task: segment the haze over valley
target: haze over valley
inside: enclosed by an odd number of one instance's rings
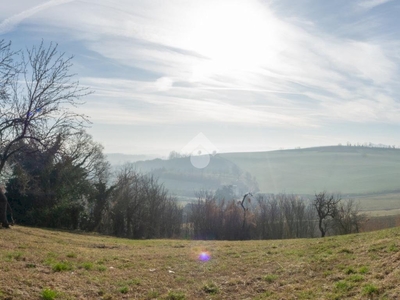
[[[341,194],[345,197],[356,199],[360,202],[362,209],[375,211],[394,210],[400,209],[400,188],[398,179],[400,175],[400,149],[391,148],[360,146],[326,146],[312,148],[256,152],[230,153],[220,153],[210,156],[210,163],[202,169],[197,168],[191,164],[190,156],[178,158],[165,159],[140,160],[134,156],[113,154],[114,163],[119,156],[119,163],[113,164],[115,168],[124,163],[132,162],[137,170],[154,175],[174,195],[183,202],[191,201],[196,198],[195,193],[203,190],[215,191],[224,186],[233,186],[237,200],[247,192],[266,194],[274,194],[285,193],[301,195],[311,198],[317,193],[324,190]]]

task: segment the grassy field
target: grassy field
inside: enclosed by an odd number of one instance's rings
[[[362,234],[316,239],[229,242],[225,241],[145,240],[130,240],[46,230],[16,226],[10,230],[0,229],[0,299],[279,299],[400,299],[400,228]],[[209,261],[199,261],[198,257],[202,251],[208,251],[211,257]]]

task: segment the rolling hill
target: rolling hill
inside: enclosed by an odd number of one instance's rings
[[[256,177],[261,192],[270,193],[278,193],[283,192],[301,194],[313,194],[321,190],[336,191],[347,194],[374,194],[400,191],[400,150],[396,149],[338,146],[312,148],[250,153],[239,153],[221,154],[222,157],[233,162]]]
[[[324,191],[341,193],[345,197],[361,199],[363,209],[374,210],[400,209],[400,150],[391,148],[380,148],[337,146],[323,147],[262,152],[226,153],[211,156],[210,164],[205,169],[198,169],[192,166],[188,157],[169,160],[156,159],[136,162],[135,166],[140,171],[154,174],[171,192],[182,200],[188,200],[193,199],[195,191],[202,189],[215,190],[223,185],[232,185],[237,187],[238,197],[248,191],[267,193],[292,193],[311,197],[317,192]]]

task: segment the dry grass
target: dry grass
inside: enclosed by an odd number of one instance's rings
[[[231,242],[221,241],[145,240],[138,241],[99,236],[61,232],[16,226],[10,230],[0,229],[0,299],[400,299],[400,293],[400,228],[362,234],[318,239]],[[206,262],[198,261],[198,255],[205,250],[210,252],[212,258]]]

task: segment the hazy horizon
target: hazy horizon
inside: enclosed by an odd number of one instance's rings
[[[214,154],[228,154],[251,153],[258,153],[279,151],[283,151],[288,150],[288,151],[295,150],[307,150],[320,148],[339,147],[345,147],[364,148],[400,150],[400,147],[395,145],[375,144],[371,145],[365,144],[359,144],[354,144],[348,145],[344,144],[332,145],[326,145],[306,147],[284,148],[266,150],[242,151],[235,151],[217,152]],[[161,159],[168,159],[171,152],[176,152],[178,152],[174,150],[166,154],[146,153],[136,154],[120,152],[105,152],[104,155],[119,155],[136,157],[139,159],[137,161],[142,160],[139,158],[143,158],[144,160]],[[191,155],[196,155],[196,153],[177,153],[187,157]],[[204,153],[201,155],[207,155],[213,153]],[[391,148],[394,146],[396,148]]]

